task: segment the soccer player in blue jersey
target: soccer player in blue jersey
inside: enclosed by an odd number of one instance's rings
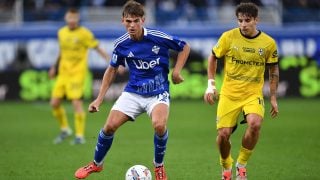
[[[169,106],[170,102],[168,74],[169,72],[169,50],[171,49],[179,52],[177,57],[177,61],[172,73],[172,80],[174,84],[179,84],[184,80],[180,73],[186,61],[190,51],[189,45],[185,42],[167,34],[157,30],[148,29],[143,26],[145,19],[144,14],[145,14],[143,6],[139,3],[134,1],[129,1],[123,6],[122,18],[122,22],[128,32],[115,41],[113,54],[111,62],[104,75],[98,96],[89,106],[89,112],[98,112],[105,95],[113,80],[117,72],[118,66],[128,66],[130,74],[129,81],[123,92],[111,109],[108,117],[104,126],[99,132],[98,139],[95,149],[94,161],[87,165],[78,169],[75,173],[75,177],[81,179],[86,178],[90,173],[99,172],[103,169],[103,161],[112,144],[116,130],[127,121],[134,120],[141,114],[145,112],[150,116],[155,133],[154,136],[154,158],[155,174],[156,180],[167,180],[163,161],[168,137],[167,122],[169,114]]]

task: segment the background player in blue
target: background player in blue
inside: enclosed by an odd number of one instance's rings
[[[127,65],[130,73],[129,81],[124,91],[113,106],[111,110],[104,126],[99,133],[98,140],[95,150],[94,161],[85,166],[78,169],[75,173],[76,178],[84,179],[92,172],[101,172],[104,158],[111,146],[113,140],[114,134],[119,127],[129,120],[134,120],[136,117],[145,112],[151,117],[153,127],[155,131],[154,138],[154,156],[155,174],[156,180],[166,180],[167,178],[164,167],[163,162],[168,136],[168,131],[166,126],[169,113],[169,105],[170,101],[169,94],[169,83],[168,79],[169,67],[169,49],[179,51],[177,61],[171,77],[174,84],[178,84],[183,82],[183,77],[179,74],[186,61],[190,51],[189,45],[185,42],[157,30],[148,29],[143,27],[145,19],[143,6],[139,3],[134,1],[129,1],[123,6],[122,18],[122,22],[128,32],[115,41],[113,54],[111,62],[104,75],[102,83],[98,97],[89,105],[88,112],[97,112],[101,103],[117,72],[118,67]]]

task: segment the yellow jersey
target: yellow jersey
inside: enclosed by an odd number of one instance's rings
[[[262,96],[262,92],[264,81],[264,74],[266,64],[278,63],[277,46],[275,40],[263,32],[260,31],[255,37],[249,38],[242,35],[239,28],[234,28],[234,29],[224,32],[212,50],[214,54],[218,59],[224,57],[224,74],[223,83],[221,89],[221,94],[233,99],[244,99],[254,95]]]
[[[58,30],[58,39],[60,48],[60,52],[59,69],[58,68],[59,75],[68,77],[69,76],[77,76],[84,77],[84,76],[88,69],[87,57],[88,55],[88,49],[97,47],[99,42],[95,38],[92,32],[86,28],[81,26],[73,30],[69,29],[67,25]]]

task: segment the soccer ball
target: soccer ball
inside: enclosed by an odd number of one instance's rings
[[[150,170],[146,167],[142,165],[135,165],[131,167],[127,170],[125,177],[125,180],[152,180],[152,176]]]

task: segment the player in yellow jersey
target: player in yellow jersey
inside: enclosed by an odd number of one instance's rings
[[[107,61],[109,57],[106,52],[99,47],[99,42],[95,38],[92,32],[88,29],[79,25],[80,16],[78,10],[74,9],[69,9],[65,15],[66,26],[59,29],[58,34],[58,38],[60,49],[60,53],[56,63],[49,69],[49,76],[53,79],[57,73],[56,81],[53,89],[50,103],[53,109],[53,114],[59,123],[61,131],[58,137],[54,140],[54,144],[61,143],[66,137],[71,136],[72,132],[69,126],[65,110],[61,105],[62,100],[65,96],[69,100],[71,100],[75,113],[74,112],[75,124],[75,138],[72,144],[83,144],[85,141],[84,137],[85,121],[86,116],[83,107],[82,97],[84,90],[84,82],[88,71],[87,58],[89,49],[93,48]]]
[[[232,179],[232,168],[233,160],[230,153],[231,148],[230,137],[237,126],[237,120],[240,114],[243,113],[247,127],[242,139],[242,145],[237,159],[236,168],[236,179],[243,180],[247,179],[246,166],[248,160],[259,138],[259,133],[264,117],[264,103],[262,91],[264,82],[264,74],[266,66],[269,70],[270,93],[271,109],[270,113],[272,117],[276,117],[278,113],[277,98],[276,94],[279,78],[277,47],[274,39],[263,32],[257,29],[258,17],[258,7],[252,3],[242,3],[237,6],[235,13],[238,21],[239,28],[237,28],[224,32],[212,50],[212,54],[208,58],[208,86],[203,99],[212,106],[219,97],[217,112],[217,143],[220,154],[220,163],[223,169],[222,174],[222,179]],[[224,57],[224,75],[223,82],[220,95],[215,87],[215,79],[217,64],[217,59]]]

